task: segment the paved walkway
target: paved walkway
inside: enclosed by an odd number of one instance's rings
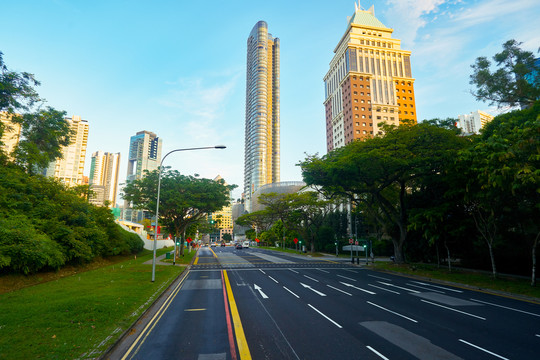
[[[164,260],[166,258],[166,254],[163,254],[156,257],[156,265],[172,266],[172,262],[165,262],[161,260]],[[189,265],[185,264],[176,263],[175,266],[181,266],[185,267]],[[152,265],[153,259],[147,261],[143,263],[146,264]]]

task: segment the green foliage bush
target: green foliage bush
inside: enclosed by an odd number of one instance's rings
[[[0,168],[0,271],[5,272],[18,272],[26,274],[46,270],[56,270],[67,264],[80,264],[89,262],[98,257],[104,257],[122,254],[136,253],[142,250],[144,244],[138,235],[128,232],[115,223],[110,209],[91,205],[87,201],[54,180],[38,175],[29,175],[16,166],[8,164]]]

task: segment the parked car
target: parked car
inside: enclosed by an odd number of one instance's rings
[[[238,243],[237,245],[236,243],[236,249],[242,249],[242,247],[243,249],[242,244]]]
[[[226,245],[223,241],[220,246],[223,247],[227,246]]]

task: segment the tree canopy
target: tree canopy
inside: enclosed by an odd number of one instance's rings
[[[197,222],[209,213],[219,211],[230,202],[230,191],[236,187],[235,185],[226,185],[222,179],[217,181],[181,174],[175,170],[168,169],[162,172],[160,194],[159,221],[179,238],[189,226]],[[133,203],[134,208],[145,210],[154,215],[156,209],[157,191],[159,170],[146,173],[143,178],[129,182],[123,189],[123,199]]]
[[[503,51],[496,54],[493,58],[498,68],[494,71],[491,70],[491,62],[485,57],[478,57],[472,67],[473,73],[470,77],[470,84],[475,85],[476,89],[471,92],[478,100],[487,102],[491,105],[495,104],[500,107],[507,106],[514,107],[518,106],[522,108],[531,105],[540,98],[540,67],[536,64],[534,54],[531,52],[522,50],[520,47],[521,43],[514,40],[509,40],[503,44]]]

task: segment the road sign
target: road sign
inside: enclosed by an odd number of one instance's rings
[[[192,240],[189,236],[186,240],[189,244]]]
[[[298,239],[296,238],[294,238],[294,243],[297,244],[298,243]]]
[[[258,244],[260,240],[257,238],[255,240]]]
[[[353,239],[351,239],[353,238],[349,239],[349,244],[353,244]]]
[[[355,245],[358,245],[359,243],[357,239],[355,242]]]

